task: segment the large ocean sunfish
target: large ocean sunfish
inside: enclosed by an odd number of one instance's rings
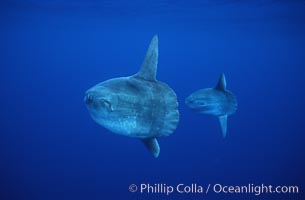
[[[131,76],[111,79],[107,80],[96,85],[88,90],[85,95],[85,103],[93,120],[107,129],[112,132],[118,134],[140,139],[155,158],[159,156],[160,148],[156,138],[168,136],[175,130],[179,121],[178,103],[175,92],[166,84],[156,80],[158,57],[158,38],[156,34],[152,39],[139,72]]]
[[[219,118],[223,136],[225,139],[227,130],[227,117],[232,114],[237,110],[237,101],[235,96],[233,93],[226,89],[226,80],[224,74],[222,74],[219,79],[217,86],[213,88],[208,88],[199,90],[193,93],[188,97],[186,98],[185,102],[188,107],[193,110],[201,114],[206,114],[215,116]]]

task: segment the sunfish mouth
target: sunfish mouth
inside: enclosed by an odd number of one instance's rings
[[[92,95],[90,93],[86,93],[84,98],[84,102],[87,104],[91,104],[92,103],[94,99]]]
[[[100,106],[100,102],[98,97],[91,92],[86,92],[84,99],[85,104],[88,106],[94,107],[96,108]]]
[[[110,111],[112,112],[113,111],[113,107],[110,101],[104,98],[98,97],[93,94],[89,92],[87,92],[84,98],[84,100],[87,105],[87,106],[92,107],[96,109],[105,108]]]
[[[195,100],[191,98],[187,98],[185,101],[185,104],[190,108],[195,110],[202,109],[208,106],[208,104],[206,102],[202,101]]]

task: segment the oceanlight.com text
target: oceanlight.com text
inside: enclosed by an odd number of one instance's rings
[[[230,186],[218,184],[214,184],[213,187],[213,192],[217,193],[221,193],[240,194],[253,194],[257,196],[263,194],[271,194],[275,193],[280,194],[298,194],[299,192],[299,187],[297,186],[275,186],[262,184],[260,185],[251,184],[240,186]]]
[[[137,192],[141,194],[161,194],[170,195],[174,193],[185,194],[206,194],[210,193],[219,194],[246,194],[253,195],[257,196],[265,194],[297,194],[300,192],[298,186],[291,186],[293,185],[287,186],[284,185],[280,186],[276,186],[264,184],[254,184],[250,183],[245,185],[226,185],[217,183],[215,184],[209,184],[205,185],[196,183],[186,184],[181,183],[174,185],[175,184],[157,183],[153,184],[149,183],[143,183],[139,184],[131,184],[129,187],[129,191],[133,193]]]

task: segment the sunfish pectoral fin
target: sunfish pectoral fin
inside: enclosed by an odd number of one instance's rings
[[[223,138],[227,137],[226,136],[227,128],[227,115],[222,115],[224,116],[220,116],[219,119],[220,124],[222,132]]]
[[[226,79],[224,74],[222,73],[216,86],[215,89],[223,91],[227,90],[226,89]]]
[[[142,139],[142,141],[148,150],[153,156],[153,157],[157,158],[158,157],[160,152],[160,148],[158,142],[156,138],[148,138],[146,139]]]
[[[134,75],[134,77],[139,78],[150,81],[156,81],[157,66],[158,60],[158,37],[156,34],[152,39],[149,46],[145,57],[139,72],[138,73]]]

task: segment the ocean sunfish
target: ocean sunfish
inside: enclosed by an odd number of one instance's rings
[[[193,93],[185,99],[185,103],[189,108],[201,114],[206,114],[215,116],[219,118],[220,123],[223,137],[226,138],[227,126],[227,117],[232,114],[237,110],[237,101],[235,96],[233,93],[226,89],[226,82],[225,75],[221,73],[217,86],[213,88],[208,88],[199,90]]]
[[[174,91],[165,83],[156,80],[158,57],[158,38],[156,34],[152,39],[139,72],[131,76],[109,79],[94,86],[85,92],[85,103],[93,120],[107,129],[114,133],[140,139],[152,155],[157,158],[159,155],[160,149],[157,138],[169,136],[176,128],[179,121],[179,115],[177,97]]]

